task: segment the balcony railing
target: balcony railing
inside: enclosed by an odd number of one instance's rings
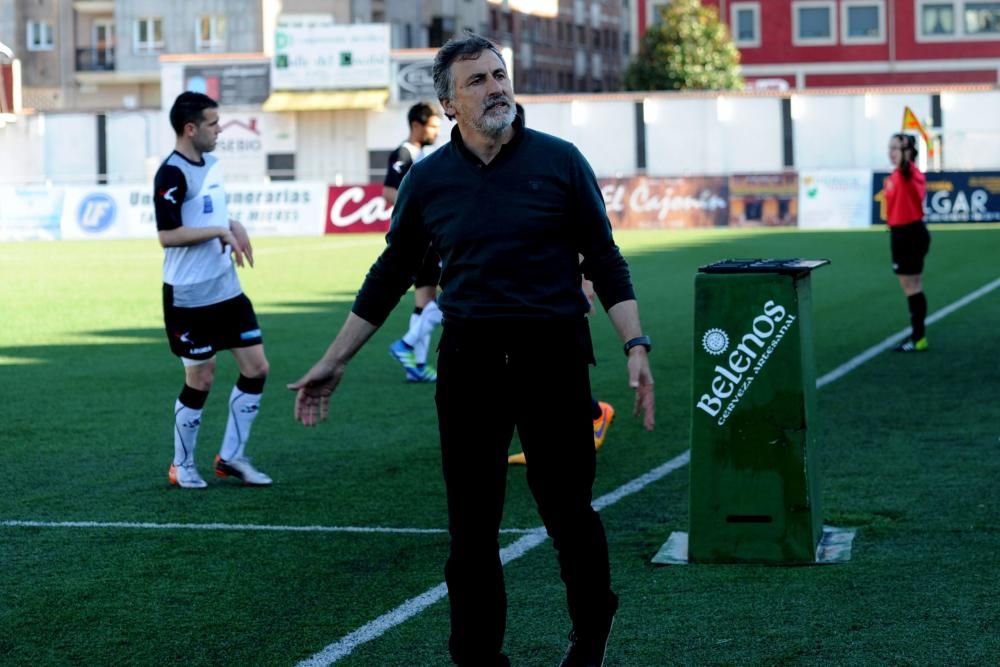
[[[76,49],[76,71],[112,71],[115,69],[114,54],[114,47],[108,48],[80,48]]]

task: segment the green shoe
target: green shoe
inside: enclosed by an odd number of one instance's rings
[[[911,339],[908,339],[895,348],[895,351],[900,352],[921,352],[929,350],[929,343],[926,337],[923,337],[915,342]]]

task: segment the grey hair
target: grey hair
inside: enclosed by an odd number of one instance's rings
[[[432,70],[435,91],[439,99],[452,99],[454,95],[454,84],[451,72],[451,66],[457,60],[473,60],[478,58],[482,52],[488,50],[494,52],[506,69],[505,61],[497,46],[485,38],[475,33],[466,32],[464,36],[450,39],[445,45],[440,48],[435,57]]]

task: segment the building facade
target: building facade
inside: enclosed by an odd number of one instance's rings
[[[23,107],[38,110],[105,110],[161,107],[160,57],[184,54],[273,54],[274,30],[279,13],[331,15],[336,23],[389,23],[393,49],[438,47],[452,35],[465,29],[481,31],[486,27],[487,0],[213,0],[168,3],[157,0],[0,0],[0,43],[9,47],[21,64]]]
[[[729,25],[735,45],[741,50],[744,77],[751,83],[765,80],[765,85],[782,81],[792,88],[834,87],[862,87],[892,85],[997,84],[1000,80],[1000,2],[977,0],[703,0],[703,4],[717,6],[721,19]]]
[[[551,0],[545,1],[489,0],[488,24],[484,34],[496,43],[510,47],[513,54],[515,91],[527,94],[616,91],[622,89],[623,73],[629,58],[632,0]]]

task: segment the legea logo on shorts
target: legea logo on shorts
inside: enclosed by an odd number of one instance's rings
[[[77,215],[80,228],[89,233],[98,233],[110,227],[114,223],[117,208],[114,199],[105,193],[90,193],[79,204]]]

